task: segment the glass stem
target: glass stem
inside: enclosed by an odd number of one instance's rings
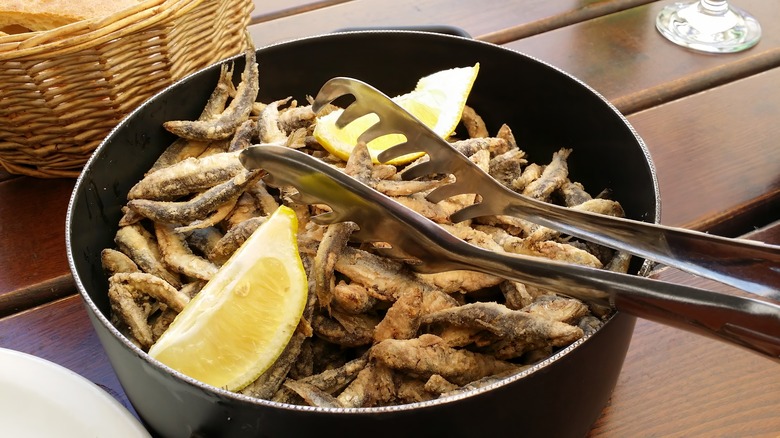
[[[703,12],[712,15],[724,15],[728,11],[729,7],[727,0],[700,0],[700,7]]]

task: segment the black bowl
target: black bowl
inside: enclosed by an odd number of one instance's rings
[[[252,399],[197,382],[162,365],[129,342],[110,324],[107,280],[101,268],[100,250],[111,246],[128,190],[175,138],[161,127],[165,120],[196,119],[216,82],[220,67],[216,65],[187,77],[144,103],[117,126],[94,153],[76,184],[67,215],[67,247],[70,266],[93,324],[130,401],[146,425],[160,436],[309,436],[323,433],[344,436],[394,436],[403,435],[440,436],[512,435],[535,436],[584,436],[598,417],[613,390],[631,338],[635,318],[617,312],[603,328],[517,376],[462,396],[404,406],[344,410],[299,407]],[[260,101],[271,101],[292,95],[299,100],[316,93],[324,82],[334,76],[351,76],[370,83],[392,96],[412,89],[418,78],[445,68],[482,64],[469,101],[485,119],[491,132],[507,122],[532,161],[543,162],[562,146],[575,148],[569,160],[571,176],[593,192],[610,187],[630,218],[654,222],[659,216],[657,181],[647,149],[625,118],[598,93],[568,74],[531,57],[490,44],[454,36],[408,31],[362,31],[319,36],[266,47],[256,51],[260,70]],[[244,58],[230,59],[241,72]]]

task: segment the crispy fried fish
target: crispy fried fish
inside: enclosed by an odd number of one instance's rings
[[[113,285],[120,285],[132,291],[134,295],[140,295],[145,294],[164,304],[171,309],[180,313],[189,302],[190,298],[166,282],[155,275],[141,272],[134,272],[130,273],[118,273],[111,276],[110,280]]]
[[[170,200],[186,195],[204,190],[231,179],[245,170],[238,158],[238,152],[223,152],[201,158],[191,157],[170,165],[148,174],[131,188],[128,194],[128,199]]]
[[[134,261],[125,254],[120,251],[109,248],[101,250],[101,263],[104,270],[111,275],[120,272],[140,272],[140,270]]]
[[[571,149],[563,148],[553,154],[552,161],[546,166],[539,178],[531,182],[523,189],[522,193],[527,196],[542,200],[547,200],[551,194],[567,180],[568,176],[568,168],[567,159],[571,152]]]
[[[391,307],[387,311],[383,319],[377,325],[374,331],[374,342],[377,343],[387,339],[410,339],[416,336],[422,314],[423,306],[423,289],[410,289],[404,291]]]
[[[245,51],[245,67],[240,85],[236,88],[236,96],[221,114],[208,120],[186,121],[172,121],[164,122],[163,126],[170,132],[180,137],[195,140],[216,140],[225,139],[231,136],[239,125],[248,119],[259,90],[259,74],[254,45],[247,32],[247,47]]]
[[[217,265],[202,257],[195,255],[187,244],[184,235],[175,231],[172,225],[156,222],[154,226],[158,244],[164,262],[168,267],[174,271],[192,278],[204,280],[209,280],[215,275],[219,268]]]
[[[119,228],[114,239],[120,251],[127,255],[143,271],[157,276],[175,287],[180,287],[182,282],[178,274],[169,270],[164,263],[157,243],[153,235],[140,224],[134,224]]]
[[[501,304],[489,302],[476,302],[426,315],[422,318],[422,324],[428,326],[445,325],[481,329],[490,333],[496,337],[495,342],[481,350],[497,358],[506,360],[518,357],[527,351],[538,349],[549,345],[554,346],[560,346],[567,345],[583,336],[582,330],[577,327],[557,321],[548,320],[543,317],[528,312],[512,310]]]
[[[211,188],[189,200],[183,201],[160,201],[145,199],[133,199],[128,202],[128,206],[132,209],[153,221],[174,224],[189,224],[205,217],[230,201],[235,201],[243,191],[245,187],[261,174],[261,170],[248,171],[243,170],[230,179]]]
[[[432,375],[437,374],[458,385],[464,385],[474,380],[494,374],[515,369],[516,365],[496,358],[492,356],[461,349],[456,349],[446,346],[439,337],[431,334],[424,334],[418,338],[407,340],[401,340],[387,339],[375,345],[371,350],[370,357],[390,368],[395,369],[420,378],[427,379]]]

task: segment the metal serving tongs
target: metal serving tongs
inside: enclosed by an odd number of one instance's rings
[[[426,198],[434,203],[459,194],[478,193],[482,201],[450,215],[453,223],[480,216],[499,215],[513,215],[564,233],[619,250],[727,284],[745,291],[780,301],[780,246],[741,239],[730,239],[689,230],[575,210],[533,199],[506,188],[429,128],[381,92],[366,83],[354,79],[341,77],[329,80],[321,89],[312,107],[317,112],[325,105],[344,95],[351,94],[356,99],[338,119],[337,126],[342,127],[365,114],[375,113],[380,119],[357,139],[366,142],[385,134],[400,133],[406,137],[406,141],[381,153],[378,157],[382,163],[413,152],[426,152],[430,160],[405,170],[401,177],[407,180],[431,174],[453,174],[455,181],[435,189]]]
[[[319,223],[326,224],[347,221],[355,222],[360,228],[353,237],[369,242],[387,242],[393,246],[385,251],[390,255],[416,258],[421,264],[415,266],[419,271],[436,272],[463,269],[488,273],[572,296],[594,304],[610,306],[636,316],[706,335],[753,350],[776,360],[780,360],[780,306],[771,303],[615,272],[514,254],[502,254],[480,248],[458,239],[428,219],[319,160],[301,152],[281,146],[262,145],[248,148],[240,155],[244,166],[251,169],[262,168],[270,173],[269,183],[276,186],[292,185],[298,189],[304,202],[328,204],[334,211],[313,218]],[[380,115],[380,123],[386,120],[387,104],[380,100],[367,110],[354,106],[366,100],[365,84],[345,78],[337,78],[326,83],[317,99],[319,106],[347,93],[356,94],[357,101],[346,109],[339,122],[345,124],[368,111]],[[417,129],[405,128],[408,145],[426,134],[415,135]],[[386,133],[375,125],[367,131],[366,139]],[[443,169],[441,173],[455,173],[458,159],[452,159],[452,169]],[[462,192],[439,192],[440,199]],[[431,166],[419,175],[439,171]],[[466,168],[457,167],[459,180]],[[433,153],[431,161],[441,156]],[[401,155],[413,150],[407,147]],[[479,187],[485,203],[485,192]]]
[[[636,316],[717,338],[753,350],[780,361],[780,306],[759,300],[717,293],[701,289],[600,269],[551,261],[528,256],[502,254],[477,247],[459,239],[421,215],[312,156],[284,146],[261,145],[249,147],[239,155],[243,165],[250,169],[261,168],[268,172],[267,182],[274,186],[296,186],[303,202],[329,205],[333,211],[311,218],[321,225],[351,220],[360,227],[352,236],[367,242],[388,242],[393,247],[385,250],[390,256],[411,257],[422,262],[414,268],[425,273],[465,269],[487,273],[554,291],[602,306],[611,306]]]

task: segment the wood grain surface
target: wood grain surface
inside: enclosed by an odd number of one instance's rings
[[[589,437],[695,437],[780,437],[780,380],[777,376],[779,366],[777,362],[728,344],[644,320],[638,320],[624,366],[611,400],[592,430]],[[665,268],[653,276],[659,279],[706,288],[717,292],[745,295],[741,292],[711,281],[695,277],[677,270]],[[744,237],[780,244],[780,220]]]
[[[651,0],[628,0],[594,1],[564,0],[555,1],[537,0],[519,2],[515,0],[491,0],[488,8],[472,0],[352,0],[322,8],[316,7],[329,2],[306,2],[310,8],[304,13],[284,16],[260,26],[250,26],[250,31],[255,42],[260,45],[280,42],[311,35],[327,33],[346,28],[363,27],[423,26],[446,25],[457,27],[465,31],[474,38],[500,44],[599,16],[621,11],[646,3]]]
[[[780,68],[764,72],[630,115],[628,119],[646,143],[656,167],[661,195],[661,222],[670,225],[702,230],[733,237],[749,232],[777,219],[780,211],[780,143],[780,91]]]
[[[65,295],[76,293],[67,263],[65,244],[65,218],[68,203],[75,181],[71,179],[39,179],[28,177],[19,177],[0,182],[0,267],[0,316],[34,306]]]
[[[626,115],[766,70],[780,66],[780,26],[765,26],[760,43],[750,51],[718,56],[684,49],[666,40],[655,30],[654,19],[667,2],[655,2],[615,14],[611,14],[506,44],[507,47],[537,57],[574,75],[594,88],[615,104]],[[741,0],[739,5],[754,13],[767,23],[780,22],[780,10],[775,3],[761,0]]]

